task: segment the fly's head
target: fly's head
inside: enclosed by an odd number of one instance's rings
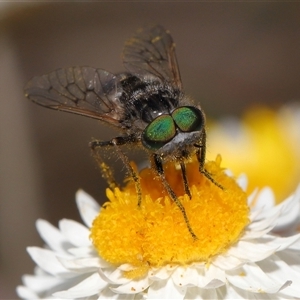
[[[202,138],[203,130],[205,126],[205,117],[203,112],[200,108],[193,106],[180,106],[175,109],[169,114],[163,114],[154,119],[144,130],[141,137],[142,144],[147,149],[159,155],[166,160],[170,160],[173,158],[182,158],[183,153],[187,156],[195,150],[195,144],[203,143]]]

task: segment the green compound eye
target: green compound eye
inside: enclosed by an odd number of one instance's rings
[[[202,112],[198,109],[194,107],[190,106],[183,106],[185,107],[180,107],[173,111],[172,116],[176,124],[180,130],[184,132],[188,132],[197,131],[202,129],[204,125],[204,116]]]
[[[147,126],[142,135],[142,142],[145,147],[149,149],[154,150],[161,148],[164,145],[174,137],[176,133],[176,130],[174,122],[171,116],[167,115],[161,115],[154,120]]]

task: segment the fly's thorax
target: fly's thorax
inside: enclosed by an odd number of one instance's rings
[[[124,74],[121,82],[123,90],[122,98],[121,100],[126,109],[128,117],[133,123],[137,120],[140,120],[145,123],[144,127],[145,127],[160,115],[171,113],[178,105],[183,96],[181,91],[170,84],[162,81],[156,77],[150,76],[141,78],[134,75]]]
[[[121,81],[123,92],[120,99],[126,115],[122,120],[122,123],[130,133],[139,135],[148,125],[160,115],[169,114],[177,107],[183,97],[183,93],[177,88],[168,83],[160,81],[157,77],[149,76],[145,78],[141,78],[134,75],[124,73],[119,75],[122,79]]]
[[[138,110],[139,118],[146,123],[150,123],[159,116],[165,114],[170,114],[178,105],[180,93],[178,90],[172,90],[163,86],[156,85],[148,86],[146,90],[134,95],[135,96],[134,107]]]

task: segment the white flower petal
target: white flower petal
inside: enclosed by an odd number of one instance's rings
[[[201,297],[201,299],[205,300],[210,299],[217,299],[217,290],[215,289],[201,289],[200,293]],[[222,299],[224,298],[220,298],[218,299]]]
[[[261,232],[267,230],[265,229],[269,229],[270,232],[273,229],[280,214],[280,210],[274,210],[274,214],[269,217],[270,218],[263,219],[259,219],[254,221],[247,226],[246,230],[256,232]]]
[[[235,257],[242,260],[255,262],[266,258],[275,252],[278,247],[277,245],[267,244],[262,244],[255,241],[239,241],[236,246],[234,246],[228,249],[227,254]]]
[[[115,266],[106,261],[96,254],[97,259],[98,258],[100,266],[102,266],[100,267],[104,269],[108,268],[112,268],[115,269]]]
[[[277,252],[281,251],[287,248],[293,244],[300,241],[300,234],[298,234],[293,236],[287,237],[278,237],[267,235],[263,238],[261,239],[262,243],[264,241],[266,245],[267,244],[269,245],[277,248]]]
[[[195,268],[190,267],[188,268],[182,267],[178,267],[174,272],[172,275],[172,278],[176,286],[181,287],[191,285],[203,287],[205,285],[204,280],[204,270],[199,270]]]
[[[279,205],[283,206],[283,210],[277,221],[277,223],[274,229],[274,231],[279,231],[294,232],[297,225],[297,222],[299,218],[300,212],[300,187],[299,185],[295,193]]]
[[[142,296],[142,294],[140,298],[137,298],[135,294],[122,294],[114,293],[110,288],[106,288],[101,291],[97,300],[124,300],[143,299]]]
[[[92,197],[82,190],[78,190],[76,194],[76,201],[81,217],[84,222],[88,227],[89,229],[92,225],[92,223],[95,218],[99,213],[100,210],[100,206]]]
[[[252,214],[252,222],[246,227],[245,232],[243,236],[243,240],[248,240],[257,238],[261,237],[272,230],[275,226],[279,216],[280,216],[280,209],[274,209],[272,214],[269,218],[261,219],[260,216],[260,212],[254,217]]]
[[[170,277],[170,272],[168,272],[166,268],[158,268],[156,269],[152,269],[150,270],[148,275],[150,279],[155,280],[164,280]]]
[[[277,264],[277,260],[281,260],[292,268],[293,268],[294,271],[300,274],[300,254],[299,256],[300,251],[299,249],[295,251],[290,249],[282,251],[281,251],[273,255],[271,258],[276,258],[276,262]]]
[[[80,273],[97,272],[97,271],[101,266],[99,258],[95,257],[94,258],[90,258],[72,259],[73,260],[67,259],[62,259],[58,258],[58,259],[65,268],[69,270],[80,272]]]
[[[218,299],[226,300],[241,299],[255,299],[260,300],[265,299],[263,293],[257,294],[253,294],[252,292],[250,296],[248,292],[249,291],[242,290],[235,287],[229,284],[227,289],[226,290],[218,289],[217,293],[218,295]]]
[[[100,291],[107,286],[107,282],[103,281],[100,277],[98,273],[95,273],[80,282],[80,283],[65,291],[63,291],[57,292],[53,294],[55,297],[59,297],[67,299],[86,297],[90,296],[95,295]]]
[[[93,257],[97,256],[97,254],[95,250],[91,244],[90,246],[77,248],[70,248],[69,247],[68,252],[76,257]]]
[[[39,276],[44,276],[49,275],[49,274],[40,268],[41,267],[35,266],[34,271],[34,275]]]
[[[300,250],[300,241],[298,241],[294,243],[289,247],[289,250],[295,250],[293,251],[299,252]]]
[[[234,173],[229,169],[225,169],[224,171],[224,175],[225,174],[230,177],[234,177]]]
[[[71,272],[70,272],[62,266],[62,264],[58,261],[57,257],[53,252],[49,250],[36,247],[28,247],[27,250],[29,254],[31,257],[39,267],[48,273],[57,276],[65,277],[66,278],[75,276],[76,275]]]
[[[232,285],[244,290],[250,291],[254,293],[268,293],[272,294],[276,293],[281,290],[281,288],[289,281],[282,279],[280,283],[270,279],[265,272],[263,272],[259,266],[254,263],[249,263],[244,265],[241,269],[236,270],[227,272],[227,279]]]
[[[64,278],[59,278],[52,276],[48,275],[40,276],[26,275],[22,277],[24,284],[29,288],[36,293],[41,293],[41,292],[49,290],[56,286],[64,283]]]
[[[295,232],[295,228],[297,224],[297,220],[300,214],[300,186],[295,193],[295,194],[291,196],[287,199],[279,204],[270,209],[262,209],[256,218],[250,217],[253,222],[260,220],[267,220],[273,216],[279,213],[276,223],[275,221],[273,231],[285,231],[286,236],[289,232],[293,234]]]
[[[213,288],[217,288],[224,285],[227,282],[225,272],[219,268],[215,267],[212,263],[205,271],[205,278],[206,284],[205,288],[209,288],[209,289]]]
[[[222,270],[230,270],[235,269],[241,266],[245,263],[246,263],[246,260],[238,258],[228,254],[229,253],[224,253],[223,255],[219,255],[213,258],[212,263],[215,266],[221,269]]]
[[[173,280],[164,280],[162,281],[156,281],[151,284],[148,290],[148,299],[184,299],[184,297],[186,293],[187,287],[178,287],[178,286],[174,284]]]
[[[120,285],[128,283],[132,280],[125,277],[124,276],[123,270],[120,267],[113,270],[109,269],[105,270],[99,270],[100,276],[105,276],[106,280],[113,284],[120,284]]]
[[[258,194],[258,190],[259,192],[258,188],[255,188],[252,192],[248,197],[248,201],[247,202],[249,207],[253,207],[251,208],[255,207],[255,200]]]
[[[241,188],[244,192],[246,192],[248,184],[248,179],[246,175],[247,174],[240,174],[236,180],[237,183]]]
[[[98,271],[99,276],[108,283],[111,284],[115,284],[114,280],[113,282],[109,277],[105,276],[107,275],[103,272],[106,271],[107,274],[109,274],[113,272],[114,270],[102,270],[101,267]],[[129,281],[131,280],[126,280]]]
[[[274,255],[267,261],[262,261],[257,264],[274,282],[282,282],[285,278],[289,284],[280,290],[286,296],[295,297],[299,297],[299,293],[300,281],[299,270],[297,273],[292,266],[289,266],[280,256],[282,255]],[[298,261],[294,261],[295,264]],[[290,263],[293,264],[292,260]],[[299,264],[299,257],[298,262]]]
[[[28,300],[39,299],[38,295],[31,290],[30,288],[23,286],[18,286],[16,289],[16,291],[18,295],[20,298]]]
[[[202,300],[213,299],[224,299],[222,298],[218,298],[217,295],[217,290],[215,289],[202,289],[198,287],[191,287],[189,288],[188,288],[184,299]]]
[[[87,227],[75,221],[66,219],[64,219],[59,222],[59,228],[68,241],[74,245],[78,247],[86,247],[91,245],[91,242],[89,238],[90,232]]]
[[[131,281],[119,286],[120,287],[112,288],[110,289],[116,293],[125,294],[137,294],[142,292],[146,290],[150,284],[149,279],[147,276],[144,277],[138,280],[131,280]]]
[[[36,221],[36,225],[37,229],[44,242],[53,250],[63,254],[68,255],[67,248],[71,247],[72,246],[61,233],[59,230],[47,221],[40,219]]]
[[[274,228],[274,224],[270,224],[270,227],[268,227],[262,230],[258,231],[253,231],[249,230],[250,228],[249,229],[248,227],[243,236],[243,240],[248,241],[246,240],[251,240],[259,238],[263,236],[269,232]]]
[[[263,208],[265,212],[266,211],[269,209],[274,207],[275,205],[275,196],[271,188],[269,187],[265,187],[259,191],[255,201],[256,201],[255,206],[256,209]]]

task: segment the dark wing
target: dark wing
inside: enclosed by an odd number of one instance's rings
[[[125,43],[125,47],[123,51],[123,62],[126,69],[130,72],[144,75],[151,74],[159,78],[163,81],[171,82],[172,84],[180,89],[182,88],[181,80],[175,52],[175,44],[169,32],[161,26],[154,26],[156,27],[146,28],[138,31],[136,35],[130,39]]]
[[[53,109],[68,112],[85,116],[104,121],[121,128],[121,121],[124,120],[125,114],[124,107],[119,99],[122,89],[118,77],[104,70],[87,67],[71,67],[64,69],[59,69],[48,74],[32,78],[25,87],[25,94],[29,99],[38,104]]]

